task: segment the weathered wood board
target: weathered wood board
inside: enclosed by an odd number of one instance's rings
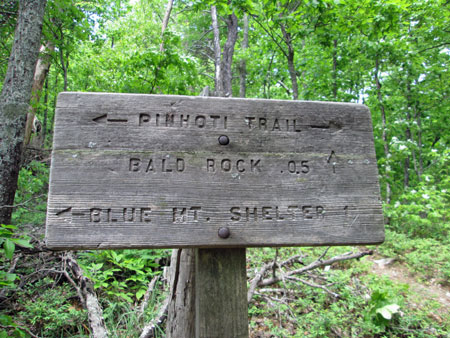
[[[381,243],[384,238],[384,229],[370,111],[360,104],[151,95],[91,93],[66,93],[58,95],[48,203],[46,236],[47,246],[54,249],[92,249],[115,248],[295,246]]]

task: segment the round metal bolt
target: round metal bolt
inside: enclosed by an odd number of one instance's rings
[[[221,135],[218,140],[220,145],[228,145],[230,141],[228,137],[229,136],[223,135]]]
[[[218,236],[223,239],[225,239],[229,237],[230,236],[230,232],[229,228],[225,227],[220,227],[222,228],[219,228],[218,232]]]

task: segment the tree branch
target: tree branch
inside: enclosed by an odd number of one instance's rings
[[[143,315],[146,308],[148,304],[150,296],[154,289],[157,281],[158,281],[159,277],[160,276],[155,276],[150,282],[148,286],[147,290],[145,294],[142,302],[139,309],[138,316],[139,317],[141,317]]]
[[[85,305],[88,312],[89,323],[92,330],[92,334],[94,338],[107,338],[108,334],[104,320],[102,310],[95,293],[93,284],[91,280],[84,276],[82,271],[75,258],[71,253],[67,252],[63,257],[63,259],[67,265],[71,270],[73,274],[79,283],[81,292],[85,301]],[[82,301],[84,299],[79,299]]]
[[[321,260],[327,252],[329,248],[327,248],[323,254],[316,260],[308,265],[296,270],[292,270],[278,276],[274,276],[264,279],[263,278],[266,273],[267,272],[272,269],[275,262],[268,263],[261,267],[255,275],[255,277],[251,280],[247,295],[248,302],[250,302],[254,295],[257,287],[262,286],[269,286],[284,280],[287,279],[295,280],[294,275],[299,275],[323,266],[331,265],[337,262],[354,259],[356,259],[373,254],[372,250],[355,253],[349,252],[342,255],[336,256],[326,260]],[[326,287],[300,279],[296,280],[308,286],[320,288],[337,298],[340,296],[338,294],[331,291]],[[286,260],[279,264],[279,267],[285,266],[297,261],[301,262],[302,255],[297,255]]]

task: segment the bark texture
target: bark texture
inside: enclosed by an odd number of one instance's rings
[[[167,4],[165,15],[163,19],[161,33],[161,39],[160,48],[160,52],[163,52],[164,50],[164,35],[165,31],[167,28],[171,13],[173,5],[173,0],[169,0]]]
[[[286,28],[283,24],[279,24],[283,35],[283,39],[285,43],[288,48],[288,51],[286,55],[288,63],[288,69],[291,81],[292,87],[292,95],[294,100],[298,100],[298,88],[297,73],[295,69],[294,56],[295,58],[295,52],[291,35],[286,29]]]
[[[27,146],[30,142],[34,118],[36,115],[37,110],[37,106],[40,100],[42,90],[50,68],[51,64],[51,59],[47,53],[54,51],[55,48],[52,42],[48,42],[45,46],[41,46],[40,50],[41,54],[37,62],[34,74],[34,78],[32,88],[32,109],[28,112],[24,140],[24,146]]]
[[[0,223],[6,224],[10,223],[12,208],[9,206],[13,204],[20,164],[26,119],[30,100],[34,73],[39,51],[41,32],[46,0],[25,0],[20,2],[18,18],[13,45],[6,75],[0,97]]]
[[[240,90],[239,95],[242,99],[246,97],[246,79],[247,75],[246,64],[246,57],[245,57],[240,60],[239,70],[240,76]],[[249,25],[248,14],[244,14],[243,25],[243,33],[242,48],[245,52],[248,48],[248,43]]]
[[[107,338],[108,334],[103,317],[103,313],[94,289],[94,286],[92,281],[83,275],[83,273],[75,258],[72,253],[67,253],[65,257],[65,262],[72,272],[78,283],[77,289],[81,302],[88,312],[88,316],[93,338]]]
[[[234,50],[238,34],[238,23],[236,15],[233,13],[228,16],[226,20],[227,28],[227,39],[223,48],[223,52],[221,51],[219,26],[217,16],[217,11],[215,6],[211,6],[211,14],[214,39],[213,45],[214,47],[215,75],[215,96],[226,97],[232,97],[232,61],[234,53]]]
[[[194,286],[195,280],[195,249],[177,249],[172,251],[171,264],[170,284],[171,290],[169,297],[168,320],[166,330],[166,338],[194,337],[195,331],[195,290]]]

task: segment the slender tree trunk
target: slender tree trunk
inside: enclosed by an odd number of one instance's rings
[[[64,87],[64,91],[67,91],[68,87],[68,66],[69,62],[68,59],[68,55],[66,55],[66,62],[64,59],[64,52],[62,48],[60,48],[59,51],[60,60],[62,69],[63,71]],[[61,35],[62,37],[62,34]]]
[[[224,96],[220,95],[223,91],[222,75],[221,62],[221,54],[220,37],[216,6],[212,5],[211,8],[211,13],[213,33],[214,58],[215,70],[215,91],[217,96]]]
[[[405,132],[405,137],[407,142],[412,142],[412,135],[410,127],[411,119],[411,110],[413,109],[414,103],[412,99],[411,84],[409,80],[409,76],[408,77],[407,82],[407,95],[406,93],[407,103],[406,116],[407,124]],[[409,173],[410,162],[410,157],[411,156],[407,155],[404,162],[404,187],[405,189],[409,187],[410,176]],[[411,148],[411,152],[413,155],[414,163],[415,161],[415,150]]]
[[[223,86],[223,95],[219,96],[232,97],[232,61],[234,53],[234,50],[238,35],[238,21],[236,15],[233,13],[227,17],[227,26],[228,30],[227,39],[223,49],[222,64],[222,72],[223,76],[222,80]]]
[[[221,53],[220,40],[220,36],[217,15],[217,10],[215,6],[211,6],[211,14],[214,38],[215,80],[215,95],[223,97],[232,97],[232,69],[231,69],[234,52],[235,44],[237,40],[238,30],[238,23],[236,15],[233,13],[227,17],[226,24],[227,22],[227,39],[223,48],[223,53]]]
[[[7,71],[0,97],[0,215],[0,223],[5,224],[10,223],[12,208],[8,207],[14,203],[14,197],[17,186],[17,181],[20,165],[26,118],[31,97],[31,92],[35,67],[39,53],[41,32],[46,0],[25,0],[20,2],[15,36]]]
[[[418,151],[419,163],[418,178],[419,182],[423,173],[423,166],[422,147],[422,130],[421,113],[419,108],[416,113],[416,118],[418,129],[418,134],[417,132],[418,140]]]
[[[239,95],[242,99],[246,97],[246,79],[247,75],[246,66],[246,57],[245,57],[240,60],[239,72],[240,70],[240,90]],[[249,27],[248,14],[246,13],[244,14],[243,25],[243,34],[242,49],[244,53],[248,48],[248,39]]]
[[[333,98],[336,102],[337,100],[337,87],[338,89],[337,82],[337,39],[334,39],[333,42],[333,71],[332,75],[333,79]]]
[[[41,148],[45,148],[45,140],[47,132],[48,118],[48,78],[47,76],[45,83],[45,87],[44,106],[45,106],[44,113],[44,117],[42,131],[42,144]]]
[[[382,99],[381,90],[381,84],[379,78],[379,71],[380,65],[379,58],[377,55],[375,62],[375,70],[374,75],[376,87],[377,96],[382,118],[382,137],[385,157],[388,161],[389,155],[389,147],[387,137],[387,127],[385,107]],[[386,182],[386,203],[390,205],[391,195],[391,188],[389,180],[390,180],[390,170],[389,163],[387,163],[386,168],[385,176]]]
[[[287,32],[285,27],[282,23],[280,26],[283,35],[284,41],[288,48],[287,58],[288,64],[288,69],[292,85],[292,95],[294,100],[298,100],[298,84],[294,61],[295,53],[292,42],[291,35],[289,32]]]
[[[167,4],[165,15],[162,23],[161,36],[160,52],[163,52],[164,50],[164,42],[163,38],[165,31],[167,28],[169,20],[173,5],[173,0],[169,0]]]
[[[27,146],[30,142],[31,135],[32,131],[33,122],[36,115],[37,110],[37,106],[40,100],[42,89],[51,65],[51,59],[48,55],[44,54],[46,51],[50,52],[54,50],[54,46],[52,42],[48,42],[45,46],[41,46],[40,51],[41,55],[37,61],[32,89],[32,110],[28,113],[27,118],[24,141],[24,146]]]

